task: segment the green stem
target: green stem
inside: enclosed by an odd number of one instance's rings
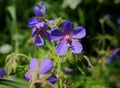
[[[57,88],[63,88],[63,82],[62,78],[63,76],[61,72],[62,72],[62,60],[64,59],[60,58],[59,59],[59,64],[58,65],[59,69],[58,67],[59,71],[59,86],[61,86]]]
[[[59,84],[60,82],[60,88],[63,88],[62,80],[61,78]]]
[[[23,54],[17,54],[18,56],[22,56],[30,60],[31,59],[27,56]]]
[[[101,29],[102,27],[103,36],[105,34],[105,30],[104,25],[105,24],[101,23]]]
[[[102,39],[102,45],[101,49],[104,50],[105,46],[105,30],[103,22],[101,25],[103,34]]]

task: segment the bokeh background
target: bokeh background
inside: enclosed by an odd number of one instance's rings
[[[82,44],[84,48],[83,53],[84,54],[88,57],[93,67],[92,70],[87,71],[86,70],[84,75],[83,73],[78,70],[74,67],[74,64],[69,64],[69,65],[73,70],[73,72],[69,75],[66,76],[70,78],[66,80],[68,84],[69,85],[73,88],[120,88],[120,56],[120,52],[119,55],[119,60],[115,62],[116,61],[108,63],[106,58],[111,57],[112,52],[116,49],[120,47],[120,0],[43,0],[45,1],[37,0],[0,0],[0,68],[4,68],[5,64],[5,59],[7,55],[11,53],[16,51],[17,52],[23,53],[29,56],[35,57],[39,57],[41,53],[34,54],[33,51],[35,49],[34,46],[31,36],[31,29],[27,27],[28,23],[28,19],[34,16],[33,12],[33,8],[35,4],[41,4],[41,2],[45,2],[46,3],[47,11],[47,15],[49,19],[61,18],[65,20],[69,20],[73,22],[74,22],[75,26],[81,25],[85,27],[86,29],[87,34],[85,38],[81,40]],[[24,72],[19,72],[19,68],[16,73],[18,74],[18,77],[24,78],[23,75],[21,76]],[[21,61],[22,64],[29,63],[26,61]]]

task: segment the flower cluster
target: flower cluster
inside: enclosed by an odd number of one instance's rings
[[[32,27],[32,37],[34,38],[34,42],[37,46],[41,46],[44,45],[44,42],[41,36],[45,36],[48,40],[52,41],[56,41],[59,40],[60,42],[61,43],[57,44],[56,48],[56,52],[60,55],[65,55],[67,53],[68,47],[70,48],[73,53],[77,54],[82,52],[83,48],[81,43],[77,40],[75,39],[80,39],[85,37],[86,33],[86,31],[84,27],[80,26],[79,26],[75,28],[74,29],[74,24],[72,22],[68,21],[64,21],[61,25],[62,25],[61,29],[57,26],[51,27],[55,24],[58,24],[53,20],[47,20],[46,15],[46,7],[44,3],[42,3],[41,7],[37,5],[34,6],[34,13],[36,16],[32,18],[28,21],[28,26],[31,27]],[[51,29],[51,30],[48,29],[52,28]]]
[[[32,18],[29,19],[28,23],[28,27],[31,27],[32,29],[32,37],[34,38],[34,42],[37,46],[41,46],[44,45],[44,42],[41,36],[45,36],[49,41],[50,39],[51,41],[50,36],[49,30],[47,30],[50,24],[51,26],[53,23],[54,25],[54,21],[52,20],[47,21],[45,18],[46,12],[46,7],[44,3],[42,3],[41,8],[39,5],[35,5],[34,8],[34,13],[36,16]],[[49,25],[48,26],[48,22],[49,24]]]
[[[77,38],[81,38],[85,37],[86,33],[85,28],[81,26],[76,27],[73,31],[73,26],[74,26],[72,22],[68,21],[65,21],[62,25],[62,29],[61,30],[58,28],[54,28],[51,32],[51,36],[52,40],[60,40],[60,42],[56,47],[56,52],[61,55],[65,55],[68,49],[69,46],[71,50],[73,53],[81,53],[81,52],[83,48],[81,43],[77,40],[74,39]]]
[[[73,52],[71,53],[77,54],[81,53],[83,49],[83,47],[81,43],[80,43],[78,39],[84,38],[86,34],[86,31],[84,27],[83,26],[79,26],[74,28],[74,24],[71,22],[67,20],[67,21],[60,22],[55,20],[48,20],[47,18],[46,11],[46,7],[45,3],[42,3],[41,6],[37,5],[34,6],[34,11],[35,17],[30,18],[28,22],[28,27],[32,28],[32,37],[36,46],[43,46],[44,44],[44,37],[51,42],[58,41],[60,41],[59,42],[56,47],[56,50],[57,54],[62,55],[66,55],[68,48]],[[25,78],[31,82],[33,84],[40,83],[40,84],[46,81],[47,81],[53,84],[57,81],[57,77],[53,74],[48,77],[44,76],[46,74],[50,73],[53,67],[53,64],[51,60],[47,58],[42,61],[40,65],[37,58],[33,58],[30,62],[29,69],[25,74]],[[71,71],[67,72],[70,73]]]

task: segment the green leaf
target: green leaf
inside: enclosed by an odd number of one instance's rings
[[[29,88],[29,84],[26,82],[27,83],[23,82],[19,82],[6,79],[1,79],[0,77],[0,88]]]

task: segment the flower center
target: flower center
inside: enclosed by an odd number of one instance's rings
[[[65,35],[64,39],[67,40],[69,40],[70,39],[70,35]]]
[[[65,35],[64,39],[69,43],[71,43],[71,39],[70,35]]]

